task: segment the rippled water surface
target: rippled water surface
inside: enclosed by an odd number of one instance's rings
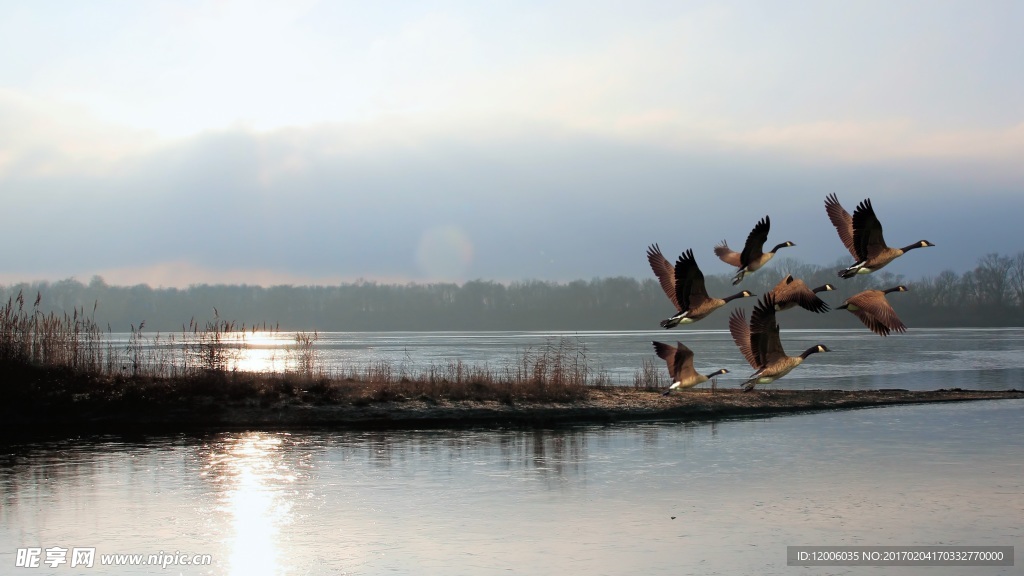
[[[787,545],[1004,545],[1024,554],[1024,402],[1011,400],[880,408],[711,423],[622,425],[533,431],[499,430],[271,433],[258,431],[135,438],[97,437],[3,447],[0,464],[0,574],[561,574],[1020,574],[1020,568],[954,568],[786,567]],[[818,387],[1021,387],[1021,331],[915,331],[916,346],[907,338],[869,339],[842,332],[790,333],[793,342],[827,341],[837,352],[813,359],[786,378]],[[584,334],[589,352],[611,364],[627,364],[647,353],[648,333]],[[67,566],[17,569],[18,548],[96,548],[92,570]],[[99,566],[103,554],[209,554],[208,566]],[[383,355],[430,348],[414,337],[387,335],[371,346],[330,344],[331,355],[371,349]],[[689,343],[710,366],[735,360],[723,333],[707,333]],[[455,350],[487,350],[539,337],[500,333],[463,343],[436,347],[437,359]]]
[[[615,384],[630,385],[645,361],[655,360],[660,371],[664,364],[654,356],[651,341],[682,342],[695,351],[695,367],[706,374],[725,367],[731,373],[719,378],[719,385],[736,386],[752,373],[727,332],[687,329],[653,331],[587,332],[329,332],[319,334],[313,347],[317,360],[328,372],[343,373],[384,363],[396,373],[421,374],[432,367],[444,369],[451,361],[486,367],[497,372],[518,366],[523,358],[562,349],[566,357]],[[797,355],[814,344],[826,344],[833,352],[814,355],[778,384],[788,388],[825,388],[848,389],[904,388],[917,390],[956,387],[979,389],[1019,388],[1024,380],[1024,329],[912,329],[908,333],[882,338],[864,330],[784,330],[781,343],[788,354]],[[249,335],[231,362],[232,367],[260,371],[283,371],[295,365],[294,332],[270,335]],[[127,335],[120,335],[119,343],[126,341]]]

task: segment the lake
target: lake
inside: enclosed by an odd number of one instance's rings
[[[787,545],[955,545],[1024,547],[1024,401],[1010,400],[879,408],[714,422],[583,426],[550,430],[498,430],[272,433],[259,431],[142,437],[92,437],[5,446],[0,457],[0,573],[49,574],[692,574],[1019,574],[1017,567],[787,567]],[[838,388],[1022,388],[1024,330],[1008,330],[921,330],[887,338],[847,331],[785,331],[782,340],[790,355],[822,341],[836,352],[813,356],[777,386]],[[317,346],[326,365],[338,368],[382,360],[417,367],[454,358],[499,364],[562,336],[580,341],[589,362],[626,382],[650,351],[650,339],[681,340],[696,351],[698,368],[734,370],[719,386],[734,384],[749,372],[725,332],[661,332],[585,333],[321,334]],[[47,549],[66,549],[65,562],[47,566]],[[76,547],[81,562],[92,552],[93,568],[70,567]],[[38,549],[39,568],[16,568],[33,554]],[[171,563],[167,566],[111,564],[133,560]],[[174,563],[183,559],[210,563],[198,566]]]
[[[705,374],[724,367],[731,372],[717,379],[720,386],[737,386],[753,372],[726,331],[676,329],[651,331],[551,332],[331,332],[318,334],[312,349],[320,366],[329,373],[359,372],[376,364],[388,364],[396,373],[419,374],[433,366],[443,368],[449,361],[484,366],[499,372],[520,362],[525,355],[535,355],[562,347],[567,356],[613,384],[631,385],[645,361],[655,363],[659,373],[668,378],[664,363],[653,354],[652,339],[674,344],[680,341],[695,351],[694,368]],[[909,333],[882,338],[865,330],[783,330],[782,343],[787,353],[795,356],[819,342],[828,346],[833,352],[813,356],[777,385],[789,388],[865,389],[898,388],[917,390],[958,387],[968,389],[1011,389],[1024,383],[1024,328],[990,329],[911,329]],[[226,363],[229,369],[278,372],[294,368],[298,355],[294,332],[256,333],[237,340],[225,339],[228,348],[234,348]],[[184,343],[151,337],[145,341],[146,353],[158,358],[180,359]],[[114,334],[111,339],[115,350],[126,348],[129,334]]]

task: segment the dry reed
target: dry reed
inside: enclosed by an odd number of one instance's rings
[[[593,369],[585,347],[569,338],[549,339],[544,346],[524,350],[515,360],[499,368],[450,360],[414,372],[403,362],[398,366],[382,361],[332,374],[325,371],[317,345],[319,334],[299,332],[287,350],[286,369],[258,374],[238,368],[249,346],[247,336],[258,331],[220,318],[216,313],[213,320],[201,325],[193,319],[180,335],[149,335],[144,332],[145,322],[133,325],[125,345],[115,347],[109,326],[105,332],[96,325],[94,317],[77,308],[70,314],[41,313],[39,294],[30,310],[21,293],[0,308],[0,364],[64,371],[72,377],[89,376],[117,386],[103,394],[140,399],[168,399],[199,396],[266,401],[298,395],[315,402],[374,402],[412,399],[497,401],[512,402],[519,400],[565,402],[586,397],[588,387],[608,384],[608,375]]]

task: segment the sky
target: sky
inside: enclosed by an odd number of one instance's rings
[[[1024,211],[1024,2],[1010,1],[644,1],[267,1],[0,0],[0,283],[100,276],[110,285],[185,286],[201,283],[322,285],[343,282],[566,281],[614,276],[653,277],[645,259],[646,246],[657,242],[670,260],[691,247],[706,275],[732,272],[711,250],[721,239],[738,248],[759,218],[771,216],[770,244],[793,241],[781,255],[814,264],[853,263],[824,214],[824,197],[835,192],[848,211],[870,197],[890,245],[903,246],[925,238],[937,246],[910,253],[886,269],[910,278],[970,269],[988,252],[1013,255],[1024,250],[1019,220]]]

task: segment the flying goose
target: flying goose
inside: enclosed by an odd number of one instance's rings
[[[756,384],[765,384],[770,383],[786,375],[812,354],[819,352],[830,352],[828,348],[821,344],[810,347],[798,356],[787,356],[782,347],[779,335],[779,326],[775,319],[776,314],[774,297],[769,292],[754,306],[749,326],[741,309],[734,310],[729,321],[730,334],[746,360],[756,371],[743,385],[745,391],[751,391]]]
[[[871,289],[858,293],[844,301],[838,308],[847,310],[859,318],[863,324],[873,332],[881,336],[887,336],[890,331],[902,333],[906,331],[906,327],[898,317],[885,295],[892,292],[904,292],[909,289],[902,284],[885,290]]]
[[[703,375],[696,372],[693,366],[694,352],[680,342],[674,347],[664,342],[652,341],[656,354],[666,362],[668,370],[673,382],[662,395],[669,395],[673,390],[691,388],[716,376],[728,373],[727,369],[720,369],[707,375]]]
[[[793,242],[787,241],[777,245],[767,253],[763,252],[764,244],[767,240],[770,228],[770,218],[766,216],[757,223],[748,236],[742,252],[736,252],[730,249],[725,239],[713,249],[715,253],[722,261],[739,268],[732,282],[733,286],[739,284],[745,276],[758,270],[772,258],[778,249],[795,246]]]
[[[802,279],[796,279],[790,274],[778,283],[771,292],[775,299],[775,311],[782,311],[790,309],[798,305],[812,312],[820,313],[829,311],[829,306],[815,294],[819,292],[835,290],[833,286],[827,283],[814,289],[809,289]]]
[[[837,196],[833,193],[826,197],[825,204],[826,212],[844,245],[855,259],[855,263],[837,274],[845,280],[859,274],[865,274],[877,271],[908,251],[916,248],[935,246],[930,241],[922,240],[899,249],[889,247],[885,242],[881,225],[873,210],[870,199],[865,199],[857,206],[852,217],[838,202]]]
[[[695,260],[692,249],[687,250],[681,254],[674,267],[663,256],[657,244],[649,247],[647,253],[649,262],[663,289],[668,297],[676,307],[677,313],[671,317],[660,322],[660,326],[667,329],[683,324],[695,322],[703,318],[733,299],[754,296],[751,292],[745,290],[723,298],[710,298],[706,291],[704,276]]]

